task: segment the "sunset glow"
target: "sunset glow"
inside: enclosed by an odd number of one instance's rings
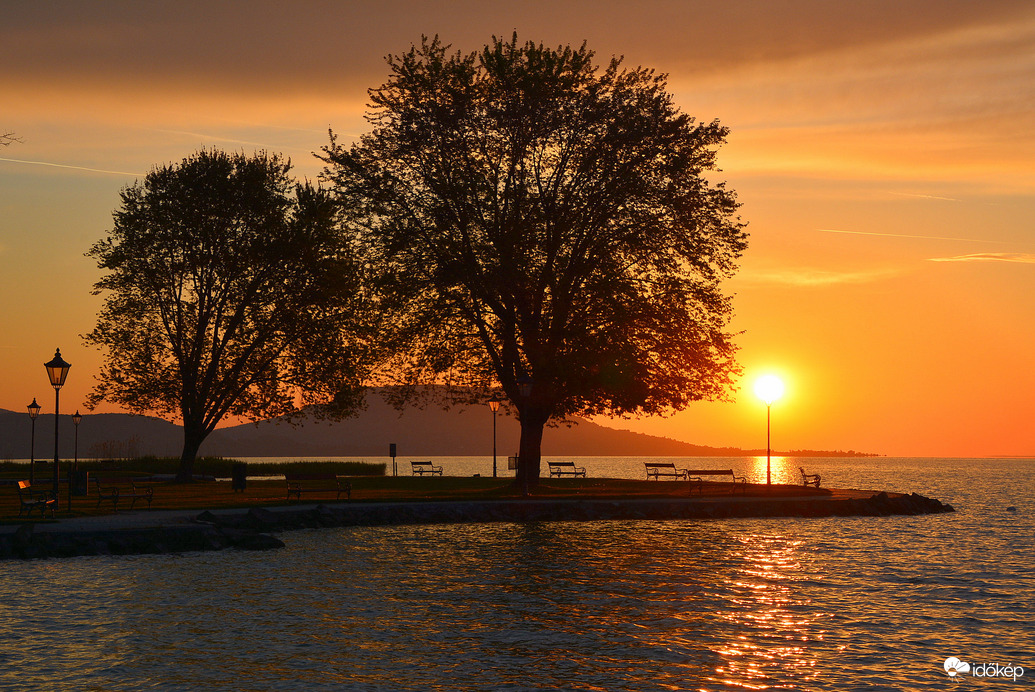
[[[101,355],[79,339],[91,330],[102,299],[89,292],[101,273],[83,253],[110,228],[120,191],[158,165],[181,160],[201,148],[276,152],[292,159],[296,176],[317,181],[323,165],[312,156],[328,143],[329,126],[347,143],[366,133],[367,90],[386,80],[384,57],[436,33],[458,50],[471,51],[502,32],[551,45],[586,43],[604,63],[612,55],[665,74],[678,107],[701,123],[717,119],[731,130],[714,175],[737,193],[750,244],[726,290],[732,297],[738,360],[744,373],[730,402],[698,402],[671,416],[598,423],[705,445],[759,447],[755,378],[775,366],[789,386],[780,410],[780,438],[807,449],[852,449],[898,456],[1035,455],[1030,396],[1035,384],[1031,346],[1035,341],[1035,166],[1035,6],[1016,2],[831,3],[807,0],[779,4],[654,2],[553,5],[413,4],[388,7],[258,1],[242,14],[234,5],[107,5],[10,3],[0,24],[1,131],[19,139],[0,149],[0,374],[0,408],[21,412],[34,397],[45,403],[49,386],[42,365],[57,349],[74,366],[61,395],[62,408],[81,409],[100,369]]]

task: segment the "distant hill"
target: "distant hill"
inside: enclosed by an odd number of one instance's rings
[[[368,406],[358,417],[338,422],[311,421],[295,426],[273,420],[218,429],[201,446],[202,455],[233,457],[387,456],[389,443],[397,443],[399,456],[486,456],[492,453],[492,415],[487,406],[442,410],[436,407],[410,408],[401,414],[377,397],[369,397]],[[548,428],[544,432],[543,453],[552,456],[735,456],[765,454],[765,450],[708,447],[657,436],[610,428],[579,418],[577,425]],[[158,418],[126,414],[85,414],[78,430],[80,458],[135,456],[139,455],[178,456],[182,446],[182,428]],[[27,413],[0,410],[0,459],[28,458],[30,451],[30,420]],[[513,417],[497,415],[497,451],[501,458],[517,453],[520,427]],[[42,415],[36,421],[35,448],[36,458],[54,458],[53,416]],[[72,458],[75,431],[70,416],[62,415],[60,434],[61,458]],[[801,456],[858,455],[853,452],[808,452]]]

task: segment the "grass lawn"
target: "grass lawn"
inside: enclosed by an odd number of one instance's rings
[[[432,477],[360,475],[350,477],[352,488],[351,502],[398,501],[444,501],[521,499],[522,494],[511,478],[465,477],[436,476]],[[152,483],[155,489],[152,509],[197,510],[292,505],[298,502],[287,498],[286,485],[283,478],[249,478],[244,492],[234,492],[228,481],[205,481],[186,484],[167,482]],[[691,484],[683,481],[655,481],[601,478],[569,479],[543,478],[529,495],[537,499],[614,499],[688,497]],[[88,496],[73,496],[69,510],[67,484],[62,483],[57,518],[108,514],[113,511],[109,501],[98,503],[96,489],[91,485]],[[19,504],[16,485],[0,485],[0,523],[18,523],[27,519],[18,517]],[[827,495],[830,491],[798,486],[773,486],[771,493],[764,486],[748,485],[747,495]],[[302,503],[336,503],[336,491],[332,482],[328,493],[310,492],[303,495]],[[704,496],[730,496],[730,483],[714,482],[704,484]],[[35,483],[40,490],[50,488],[49,478]],[[146,503],[139,500],[134,511],[145,511]],[[304,471],[320,471],[315,462]],[[32,520],[40,520],[36,513]]]

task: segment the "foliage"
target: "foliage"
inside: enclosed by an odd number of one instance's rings
[[[105,295],[104,306],[86,343],[105,349],[105,365],[88,403],[94,408],[102,399],[139,413],[153,413],[182,421],[185,437],[180,474],[187,480],[200,443],[227,414],[257,419],[296,414],[304,404],[334,404],[332,413],[343,415],[358,407],[363,355],[362,300],[354,252],[336,231],[334,203],[326,192],[307,183],[297,184],[289,177],[290,163],[266,152],[250,156],[203,150],[177,164],[155,168],[145,179],[123,190],[112,230],[87,253],[105,273],[93,292]]]
[[[448,383],[458,392],[472,386],[484,400],[497,385],[519,411],[522,425],[520,474],[525,484],[538,478],[542,426],[549,420],[571,415],[655,414],[686,407],[692,400],[724,398],[737,371],[728,323],[732,307],[718,285],[732,274],[746,241],[733,192],[705,178],[728,131],[716,122],[699,124],[674,106],[663,76],[642,68],[623,69],[618,58],[598,70],[590,50],[517,43],[516,34],[509,42],[497,39],[476,54],[452,53],[436,38],[388,60],[392,75],[384,85],[370,91],[372,131],[350,147],[333,139],[324,150],[325,172],[339,196],[350,231],[364,239],[381,269],[380,291],[396,312],[392,322],[401,349],[389,372],[407,386]],[[533,381],[530,397],[523,397],[518,383],[525,377]]]

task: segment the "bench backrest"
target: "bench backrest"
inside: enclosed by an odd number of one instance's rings
[[[670,468],[674,469],[676,464],[672,463],[648,462],[644,462],[646,468]]]
[[[553,462],[551,461],[547,463],[551,466],[575,467],[574,462]]]
[[[411,465],[416,466],[433,466],[433,463],[430,461],[410,461]]]

